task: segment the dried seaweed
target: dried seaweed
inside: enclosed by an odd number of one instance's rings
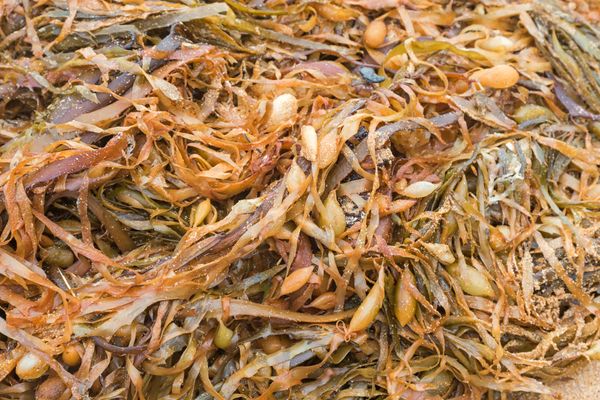
[[[589,360],[600,358],[600,218],[600,76],[599,29],[572,7],[559,2],[322,1],[124,2],[85,0],[23,1],[0,3],[0,225],[0,399],[344,399],[505,398],[519,393],[552,394],[547,384]],[[590,19],[600,15],[586,5]]]

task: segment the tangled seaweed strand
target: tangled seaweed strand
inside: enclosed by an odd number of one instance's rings
[[[559,2],[391,0],[286,1],[171,1],[24,0],[0,2],[0,224],[0,399],[350,399],[495,399],[552,393],[547,384],[600,355],[600,30],[577,10],[597,20],[599,13],[580,1],[570,8]]]

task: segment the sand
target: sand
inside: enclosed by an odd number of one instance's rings
[[[553,383],[551,387],[556,390],[561,395],[563,400],[600,400],[600,361],[596,361],[584,367],[570,379]],[[551,397],[546,397],[546,399],[551,399]]]

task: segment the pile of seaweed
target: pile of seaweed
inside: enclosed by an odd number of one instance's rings
[[[8,0],[0,4],[0,399],[357,399],[506,398],[517,392],[551,394],[547,383],[600,356],[600,29],[565,4],[557,2],[394,0],[262,0],[211,2],[192,0]]]

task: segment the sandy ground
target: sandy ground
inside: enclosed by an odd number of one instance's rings
[[[572,379],[553,383],[551,387],[557,390],[562,396],[562,400],[600,400],[600,361],[596,361],[586,366],[572,377]],[[549,396],[545,399],[551,399]]]

